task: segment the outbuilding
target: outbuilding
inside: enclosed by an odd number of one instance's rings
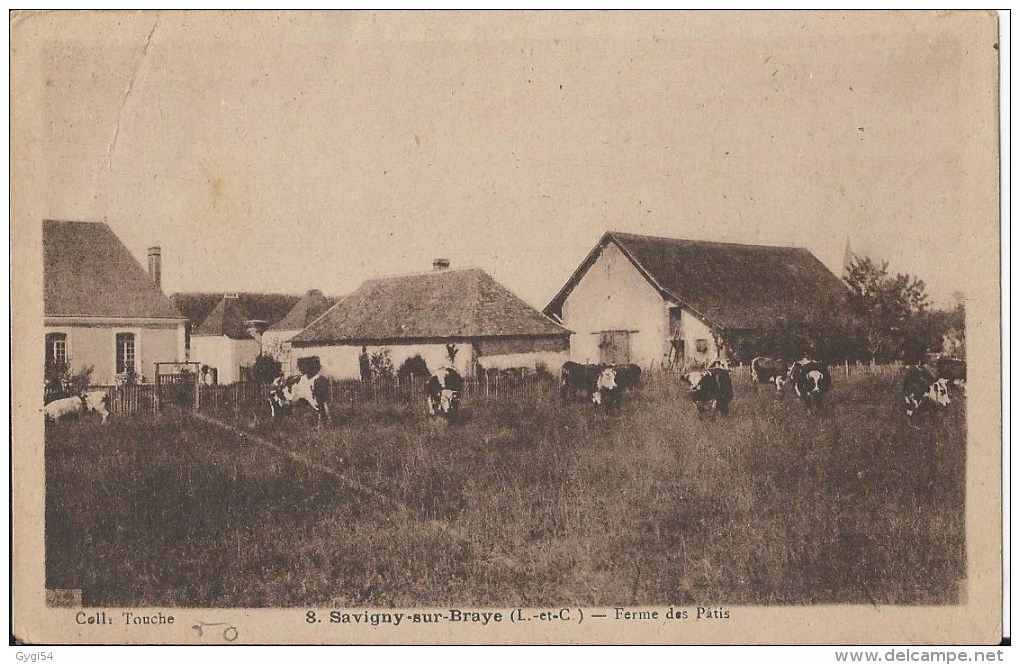
[[[441,259],[434,262],[433,271],[368,280],[290,340],[295,356],[319,356],[325,375],[340,379],[361,377],[365,361],[374,358],[397,369],[409,358],[421,355],[430,370],[450,365],[466,376],[480,369],[535,368],[542,366],[557,372],[567,356],[569,331],[526,303],[479,268],[448,269],[449,262]]]

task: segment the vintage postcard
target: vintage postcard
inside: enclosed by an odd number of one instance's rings
[[[15,12],[10,16],[14,635],[25,644],[998,644],[1002,638],[999,23],[995,12],[53,12]]]

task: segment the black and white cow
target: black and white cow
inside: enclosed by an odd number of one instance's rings
[[[452,368],[444,367],[435,371],[426,382],[427,406],[429,415],[442,417],[449,422],[453,422],[459,409],[460,397],[463,387],[463,380],[459,373]]]
[[[328,403],[328,379],[320,374],[321,367],[317,356],[298,358],[297,365],[302,374],[285,378],[279,377],[273,383],[269,398],[270,409],[273,419],[280,418],[302,402],[311,407],[317,414],[317,424],[321,426],[323,420],[332,421]]]
[[[612,366],[615,373],[615,381],[619,389],[624,391],[628,391],[638,386],[640,382],[641,372],[641,367],[635,364],[629,363]]]
[[[728,415],[729,407],[734,395],[729,371],[721,367],[713,367],[703,370],[693,370],[682,377],[690,385],[691,389],[689,396],[696,406],[699,415],[702,419],[705,414],[713,409],[724,416]]]
[[[602,372],[607,367],[603,365],[583,364],[571,361],[566,361],[561,368],[560,396],[563,402],[571,401],[580,391],[583,396],[583,401],[591,401],[596,390],[596,384]]]
[[[936,378],[945,379],[948,385],[963,388],[965,392],[967,374],[966,361],[946,356],[942,356],[935,362]]]
[[[920,411],[927,410],[934,410],[947,406],[950,402],[948,391],[947,379],[933,374],[921,366],[912,366],[907,369],[904,379],[903,388],[904,399],[907,405],[906,410],[908,416],[912,417]]]
[[[781,359],[776,359],[765,357],[755,357],[751,363],[751,374],[754,381],[760,383],[773,383],[776,387],[777,392],[781,392],[782,388],[788,380],[788,376],[790,369],[789,363]]]
[[[809,410],[824,408],[824,399],[831,387],[831,376],[826,365],[813,359],[805,358],[794,363],[791,367],[789,375],[789,380],[793,385],[795,393],[804,403]]]

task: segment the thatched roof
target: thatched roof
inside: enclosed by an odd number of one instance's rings
[[[165,319],[179,320],[183,318],[171,301],[152,280],[147,271],[105,223],[93,222],[44,220],[43,225],[44,293],[44,316],[59,317],[99,317]]]
[[[173,302],[185,315],[191,323],[194,335],[225,335],[233,339],[249,339],[244,322],[250,320],[264,321],[268,325],[275,323],[288,314],[302,296],[289,294],[270,294],[243,292],[235,294],[215,293],[175,293],[172,297]]]
[[[282,319],[270,326],[271,329],[288,331],[295,330],[302,330],[320,316],[333,305],[334,301],[323,295],[321,291],[313,289],[308,291],[291,309]]]
[[[615,244],[664,299],[687,309],[711,327],[718,330],[749,330],[773,327],[780,321],[809,319],[846,298],[846,286],[807,249],[662,238],[610,231],[606,233],[545,310],[547,314],[560,317],[563,303],[580,279],[610,243]]]
[[[291,340],[293,344],[378,342],[479,338],[484,337],[566,337],[569,332],[527,304],[480,269],[448,270],[369,280],[334,306]]]

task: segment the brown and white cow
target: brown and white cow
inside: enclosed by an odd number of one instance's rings
[[[824,399],[831,387],[831,376],[827,366],[820,362],[809,358],[804,358],[792,365],[789,375],[789,379],[792,383],[796,394],[804,403],[808,410],[820,410],[824,408]]]
[[[441,417],[452,423],[455,419],[459,410],[460,398],[463,387],[463,379],[455,369],[448,367],[443,367],[435,371],[426,382],[427,406],[429,415]]]
[[[582,364],[572,361],[567,361],[562,365],[560,380],[560,392],[561,400],[565,403],[574,399],[580,391],[584,402],[592,401],[594,394],[597,390],[596,385],[602,372],[608,366],[591,364]]]
[[[755,357],[751,363],[751,371],[752,379],[758,383],[773,383],[776,387],[777,392],[781,392],[782,388],[788,380],[788,376],[790,369],[790,365],[782,359],[775,359],[767,357]]]
[[[705,414],[713,410],[725,416],[728,415],[729,407],[734,395],[729,371],[721,367],[711,367],[704,370],[693,370],[682,377],[689,385],[691,389],[689,396],[696,406],[699,418],[703,418]]]
[[[288,377],[279,377],[273,382],[269,397],[270,410],[274,419],[281,418],[294,407],[303,403],[312,408],[317,414],[317,424],[321,426],[323,420],[333,422],[328,403],[328,379],[321,375],[318,357],[298,358],[297,365],[302,374]]]
[[[949,405],[950,401],[948,391],[947,379],[933,374],[921,366],[912,366],[907,369],[904,379],[903,392],[907,415],[911,417],[923,410],[935,410]]]
[[[80,417],[84,411],[84,398],[77,396],[73,396],[54,400],[44,405],[44,415],[47,420],[57,421],[69,415],[76,415]]]

